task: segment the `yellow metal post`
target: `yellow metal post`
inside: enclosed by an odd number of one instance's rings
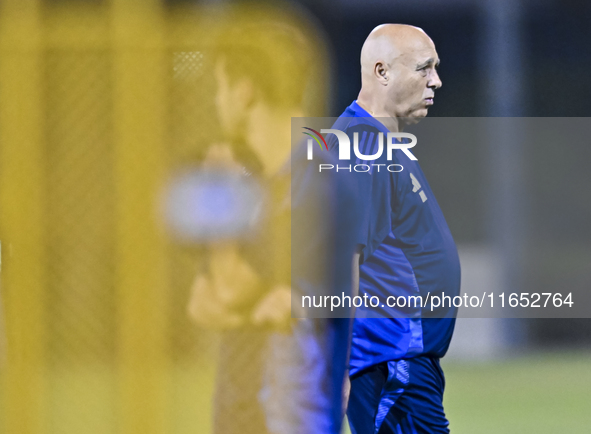
[[[43,113],[40,8],[38,0],[4,0],[0,7],[0,231],[3,251],[2,285],[7,333],[7,361],[3,374],[4,424],[2,432],[14,434],[41,434],[46,432],[45,391],[44,371],[45,361],[44,289],[46,282],[45,270],[43,217],[44,209]]]
[[[164,175],[166,156],[164,144],[166,104],[165,99],[166,62],[163,38],[163,12],[156,0],[111,0],[114,58],[114,82],[115,174],[117,198],[117,249],[116,266],[117,308],[119,312],[118,336],[121,404],[121,434],[159,434],[167,432],[166,401],[168,367],[166,313],[166,248],[164,236],[157,229],[156,197]]]

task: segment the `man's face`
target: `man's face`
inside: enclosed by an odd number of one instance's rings
[[[436,69],[439,64],[439,59],[433,43],[426,38],[410,44],[398,58],[391,62],[390,67],[391,80],[388,86],[388,112],[393,116],[400,118],[406,118],[412,122],[417,122],[427,115],[429,106],[433,105],[434,93],[442,84]]]
[[[247,111],[248,101],[248,82],[239,80],[233,83],[228,76],[226,69],[226,60],[222,58],[217,61],[214,72],[217,87],[215,99],[215,104],[219,121],[224,131],[228,136],[233,137],[237,135],[241,126],[244,124],[244,118]]]

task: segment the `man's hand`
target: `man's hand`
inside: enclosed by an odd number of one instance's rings
[[[213,329],[222,330],[232,329],[242,326],[246,321],[245,315],[241,315],[233,311],[224,303],[217,299],[216,291],[212,290],[209,280],[203,276],[197,276],[192,287],[191,296],[187,308],[189,316],[197,325]]]
[[[215,293],[215,297],[228,308],[238,310],[251,306],[260,297],[264,290],[264,286],[260,278],[245,259],[240,255],[238,245],[233,243],[228,244],[219,244],[210,246],[210,268],[209,273],[211,277],[211,285],[210,289]]]
[[[222,168],[226,170],[234,170],[239,171],[241,167],[234,157],[230,143],[212,143],[209,147],[202,163],[204,167],[211,167]]]
[[[254,309],[251,319],[254,325],[269,326],[280,330],[287,331],[291,328],[291,287],[280,285],[275,287],[272,291],[268,293]]]

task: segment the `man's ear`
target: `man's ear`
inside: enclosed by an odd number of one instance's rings
[[[376,78],[380,84],[385,85],[387,84],[389,79],[389,75],[387,67],[385,63],[386,62],[379,61],[375,63],[374,68],[374,74]]]

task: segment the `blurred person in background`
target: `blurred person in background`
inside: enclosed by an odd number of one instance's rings
[[[291,118],[306,115],[305,101],[312,89],[313,63],[311,42],[299,30],[287,24],[266,22],[235,26],[223,33],[214,51],[214,70],[217,86],[215,101],[220,123],[230,144],[213,145],[206,159],[208,165],[239,173],[244,177],[257,177],[267,190],[266,200],[260,199],[260,217],[251,231],[239,240],[227,240],[210,243],[207,273],[196,276],[188,309],[194,321],[202,327],[223,330],[214,405],[214,432],[226,434],[239,433],[339,433],[342,419],[342,389],[350,331],[349,319],[319,320],[293,320],[291,308],[292,289],[292,266],[291,222],[297,224],[315,213],[332,222],[330,215],[340,213],[332,204],[339,203],[345,207],[348,196],[339,186],[306,184],[305,168],[293,167],[290,161],[291,147]],[[331,231],[330,227],[320,233],[308,233],[309,241],[294,248],[294,256],[308,256],[299,263],[329,263],[319,257],[328,255],[324,248]],[[352,237],[344,237],[329,269],[339,268],[339,275],[348,276],[337,284],[351,290],[351,263],[354,247]],[[304,265],[296,269],[305,271],[294,280],[329,286],[334,273],[326,273],[320,278]],[[304,198],[296,203],[292,198],[293,193]],[[344,201],[327,200],[336,196]]]
[[[353,434],[449,433],[448,424],[442,405],[445,380],[439,362],[448,349],[454,328],[456,309],[436,310],[430,319],[426,303],[413,309],[378,312],[369,308],[358,308],[354,322],[350,366],[351,386],[347,414]],[[391,161],[386,160],[386,153],[371,163],[384,163],[381,170],[355,174],[359,188],[356,206],[366,211],[357,235],[360,293],[385,299],[389,296],[405,297],[432,294],[458,295],[460,286],[460,264],[455,244],[443,215],[418,163],[401,150],[396,149]],[[357,100],[348,107],[333,127],[352,135],[357,132],[362,155],[373,155],[378,148],[379,135],[402,131],[405,125],[414,124],[427,115],[436,91],[442,84],[437,72],[439,58],[433,42],[422,29],[401,24],[384,24],[374,29],[366,39],[361,52],[362,87]],[[401,165],[403,170],[391,172],[383,168],[393,163]],[[330,149],[337,150],[336,141],[331,140]]]

